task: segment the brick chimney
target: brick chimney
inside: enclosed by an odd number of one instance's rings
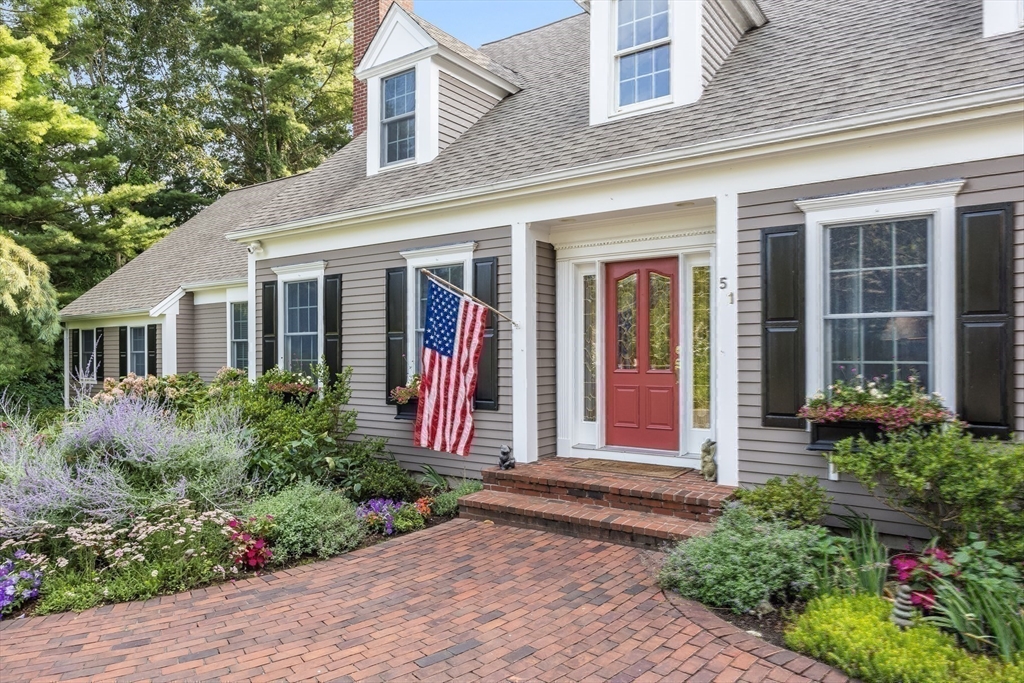
[[[354,0],[353,7],[353,70],[359,65],[382,20],[393,3],[397,4],[410,13],[413,11],[413,0]],[[366,84],[353,76],[353,115],[354,137],[361,135],[367,128],[367,91]]]

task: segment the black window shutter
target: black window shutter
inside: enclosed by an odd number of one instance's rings
[[[387,269],[386,274],[385,306],[386,310],[386,382],[385,391],[388,403],[393,404],[389,394],[395,387],[404,386],[407,381],[406,336],[407,316],[407,292],[406,288],[407,272],[405,267]]]
[[[324,353],[331,383],[333,384],[342,368],[341,348],[342,296],[342,274],[324,276]]]
[[[1013,205],[1008,203],[960,208],[958,212],[958,277],[957,336],[958,416],[968,424],[975,435],[1007,438],[1011,431],[1013,365],[1012,258]]]
[[[73,381],[80,376],[80,361],[81,357],[80,346],[80,329],[72,329],[70,332],[70,339],[71,349],[70,354],[71,364],[69,376]]]
[[[263,282],[262,287],[262,372],[266,373],[277,365],[277,352],[276,348],[277,340],[276,324],[277,320],[277,282]]]
[[[119,327],[119,370],[118,377],[123,379],[128,373],[128,327],[124,326]]]
[[[148,375],[157,375],[157,324],[151,324],[147,326],[147,369],[146,371]]]
[[[94,331],[95,365],[95,377],[98,382],[102,382],[104,378],[104,355],[103,328],[98,328]]]
[[[498,358],[496,317],[493,312],[488,312],[482,349],[478,367],[478,374],[474,405],[476,410],[498,410]],[[473,262],[473,273],[474,295],[485,303],[496,308],[498,303],[497,290],[497,272],[498,262],[496,257],[476,259]]]
[[[804,421],[796,415],[805,400],[804,289],[805,285],[804,227],[797,225],[763,230],[761,248],[762,328],[762,424],[767,427],[804,428]]]

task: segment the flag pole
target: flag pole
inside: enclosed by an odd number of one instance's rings
[[[506,320],[515,327],[519,327],[515,321],[498,310],[460,288],[445,280],[432,272],[426,268],[420,269],[426,276],[440,285],[449,289],[460,295],[465,296],[480,305],[485,307],[496,315]]]

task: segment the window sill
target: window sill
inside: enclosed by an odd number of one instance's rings
[[[674,104],[674,99],[672,95],[667,96],[632,104],[622,107],[617,107],[608,115],[608,121],[612,121],[648,112],[671,108]]]

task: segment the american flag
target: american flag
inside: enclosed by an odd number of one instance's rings
[[[472,409],[477,380],[477,367],[482,347],[488,309],[431,281],[428,286],[427,309],[423,345],[418,410],[414,434],[414,445],[464,456],[468,455],[474,432]]]

